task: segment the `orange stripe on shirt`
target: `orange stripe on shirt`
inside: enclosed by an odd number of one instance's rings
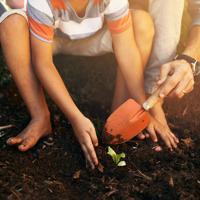
[[[64,0],[51,0],[52,7],[55,9],[61,9],[66,10],[67,8],[65,3]]]
[[[100,0],[94,0],[94,4],[98,4],[97,5],[102,1]]]
[[[108,26],[109,30],[113,33],[120,33],[126,31],[132,24],[132,19],[130,11],[129,14],[118,20],[112,21],[107,21]]]
[[[52,41],[53,39],[54,34],[54,30],[53,27],[50,27],[46,25],[42,24],[39,23],[34,20],[33,18],[29,17],[28,16],[29,20],[29,24],[31,29],[34,33],[40,37],[46,39],[44,40]]]

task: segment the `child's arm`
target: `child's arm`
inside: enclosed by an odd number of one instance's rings
[[[19,9],[24,7],[24,0],[6,0],[7,5],[11,8],[15,9]]]
[[[94,147],[98,145],[98,140],[96,134],[95,129],[91,121],[82,114],[74,103],[67,90],[56,68],[53,63],[52,56],[52,49],[51,44],[41,41],[32,35],[31,40],[33,64],[35,68],[35,71],[42,85],[47,92],[61,110],[69,120],[73,127],[76,136],[84,152],[86,158],[90,163],[93,169],[98,162]]]
[[[136,44],[132,23],[131,22],[131,26],[124,31],[118,33],[111,30],[111,32],[113,43],[114,52],[120,69],[127,85],[129,92],[131,95],[131,97],[135,99],[138,103],[143,104],[146,98],[145,96],[143,75],[143,68],[140,53]],[[148,130],[153,140],[156,141],[157,139],[156,133],[159,134],[167,146],[171,149],[176,148],[176,139],[174,135],[172,135],[170,131],[165,129],[161,124],[152,117],[151,118],[151,122],[148,128]]]
[[[83,115],[74,103],[67,90],[56,68],[53,63],[52,54],[52,47],[50,43],[53,39],[54,35],[54,29],[55,19],[50,7],[47,1],[43,0],[29,0],[27,11],[29,21],[31,36],[31,40],[32,60],[35,71],[37,76],[45,90],[47,91],[50,96],[72,124],[75,134],[82,148],[86,158],[90,163],[92,168],[99,163],[95,151],[94,146],[98,146],[98,140],[96,134],[95,129],[91,121]],[[34,7],[34,9],[31,8]]]

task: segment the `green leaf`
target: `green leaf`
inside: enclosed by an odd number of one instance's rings
[[[126,157],[125,153],[121,153],[120,155],[119,153],[120,158],[125,158]]]
[[[119,163],[121,159],[126,157],[125,153],[120,153],[122,154],[117,154],[116,157],[116,163],[118,164]]]
[[[124,161],[120,161],[117,166],[121,167],[126,166],[126,162]]]
[[[116,164],[118,163],[117,160],[117,155],[115,151],[114,151],[109,145],[107,154],[111,156],[113,160]]]

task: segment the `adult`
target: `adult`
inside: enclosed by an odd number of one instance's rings
[[[187,44],[179,56],[177,53],[177,47],[180,40],[183,11],[184,11],[184,4],[187,2],[183,0],[169,0],[165,1],[161,0],[149,0],[149,12],[153,19],[155,27],[155,37],[151,55],[145,71],[145,85],[146,93],[150,95],[160,86],[162,87],[160,93],[161,101],[150,111],[154,117],[162,123],[165,128],[170,130],[162,106],[164,98],[168,96],[174,96],[181,98],[192,91],[194,86],[194,76],[198,75],[200,70],[200,65],[198,61],[200,61],[200,0],[189,0],[189,12],[192,17],[192,23],[190,29],[190,33],[187,39]],[[117,107],[129,97],[128,92],[124,92],[126,88],[125,82],[120,88],[120,90],[116,90],[115,94],[117,102],[114,102],[114,107]],[[147,131],[154,135],[154,141],[157,141],[156,128],[152,126],[149,126]],[[122,83],[122,77],[120,73],[118,73],[117,83]],[[140,134],[140,139],[148,138],[150,134]]]

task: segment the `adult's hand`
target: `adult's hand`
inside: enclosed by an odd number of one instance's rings
[[[182,98],[185,94],[189,93],[193,90],[194,86],[194,78],[191,66],[187,61],[183,60],[174,60],[174,61],[167,63],[161,66],[160,79],[157,83],[158,83],[158,85],[162,87],[161,91],[160,92],[160,97],[163,98],[167,97],[168,96],[175,96],[179,98]]]

